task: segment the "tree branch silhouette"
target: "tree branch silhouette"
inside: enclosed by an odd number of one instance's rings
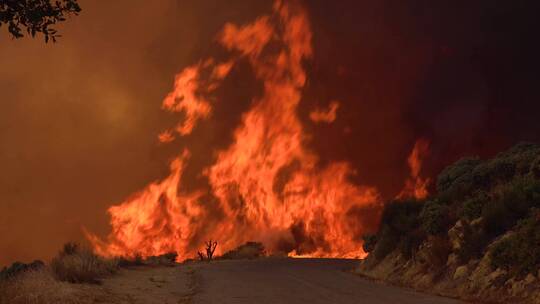
[[[65,21],[68,16],[73,15],[77,15],[82,11],[77,0],[0,0],[0,27],[6,26],[12,37],[16,39],[24,37],[24,32],[33,37],[39,34],[43,35],[46,43],[50,41],[56,42],[60,35],[54,27],[57,24]]]

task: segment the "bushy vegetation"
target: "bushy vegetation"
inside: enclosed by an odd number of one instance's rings
[[[464,221],[463,237],[463,241],[460,247],[456,253],[460,264],[465,264],[469,261],[474,259],[478,259],[482,257],[484,250],[488,244],[491,238],[487,236],[483,229],[477,229],[477,227],[472,227],[468,222]]]
[[[436,235],[438,236],[430,236],[428,240],[428,246],[425,251],[425,255],[427,260],[428,265],[436,269],[446,265],[447,259],[449,255],[452,251],[451,245],[448,239],[444,236]]]
[[[363,235],[363,248],[364,252],[369,253],[373,251],[374,250],[377,243],[377,236],[378,235],[374,234]]]
[[[373,250],[373,254],[380,260],[398,247],[405,256],[410,256],[414,248],[419,245],[423,237],[420,226],[420,213],[422,209],[423,203],[415,200],[409,200],[407,201],[394,201],[387,204],[383,212],[381,220],[381,227],[377,238],[377,243]]]
[[[0,281],[8,280],[16,277],[26,272],[40,270],[40,269],[45,267],[45,265],[42,261],[38,260],[35,261],[29,264],[25,264],[20,262],[16,262],[14,263],[9,267],[4,267],[0,273]]]
[[[515,275],[523,275],[527,273],[535,273],[540,266],[540,213],[538,209],[534,209],[529,217],[520,221],[514,233],[496,243],[490,254],[493,267],[506,269]]]
[[[482,213],[484,228],[487,233],[493,236],[499,235],[505,232],[516,224],[518,220],[523,219],[529,212],[531,208],[540,206],[540,181],[529,177],[518,177],[513,180],[494,189],[492,200],[483,207]]]
[[[531,166],[529,175],[533,178],[540,179],[540,156],[538,156],[535,160]]]
[[[54,303],[69,304],[87,304],[96,303],[95,299],[91,293],[86,293],[79,286],[65,282],[57,281],[54,275],[48,267],[43,267],[39,269],[25,271],[14,277],[8,280],[0,281],[0,303],[4,304],[50,304]]]
[[[437,179],[437,190],[439,194],[449,200],[458,199],[471,191],[474,186],[474,182],[472,173],[477,166],[481,164],[481,161],[477,158],[465,158],[458,161],[454,164],[448,167],[441,172]]]
[[[105,259],[96,255],[89,249],[83,248],[77,244],[68,242],[55,258],[51,262],[51,268],[55,276],[58,280],[73,283],[98,283],[100,279],[115,272],[118,268],[117,260],[109,259]]]
[[[53,260],[49,266],[40,261],[35,261],[29,264],[25,264],[17,262],[3,269],[0,273],[0,303],[19,304],[49,304],[53,303],[72,304],[85,304],[96,303],[92,293],[86,293],[87,288],[75,283],[96,283],[103,277],[116,271],[118,266],[117,259],[111,260],[105,259],[96,255],[91,251],[82,247],[75,243],[67,243]]]
[[[141,266],[145,265],[143,257],[139,254],[138,254],[133,257],[119,257],[115,260],[117,261],[118,267],[123,268]]]
[[[176,252],[170,252],[172,253],[168,253],[161,255],[148,257],[147,259],[143,261],[140,257],[136,257],[133,261],[133,265],[131,266],[139,266],[136,264],[143,265],[164,266],[175,266],[178,255]]]
[[[266,252],[263,244],[258,242],[248,242],[233,250],[226,252],[220,259],[253,259],[262,257],[266,256]]]
[[[437,192],[424,201],[392,201],[385,206],[378,234],[364,236],[364,250],[380,260],[397,249],[404,257],[410,257],[423,243],[429,264],[444,267],[448,254],[452,252],[452,246],[447,232],[460,220],[461,226],[459,245],[454,250],[460,264],[464,264],[473,259],[481,258],[485,253],[488,245],[502,235],[516,229],[516,234],[497,243],[491,254],[493,259],[493,267],[505,268],[517,273],[534,271],[540,267],[540,226],[538,212],[533,216],[529,216],[532,210],[540,207],[540,145],[528,143],[521,143],[489,160],[481,160],[477,158],[464,158],[449,166],[439,174],[436,185]]]
[[[450,210],[449,206],[443,203],[438,200],[430,200],[425,203],[422,209],[420,216],[421,224],[423,229],[427,234],[434,235],[438,235],[446,233],[451,223],[450,216]]]
[[[487,193],[483,191],[478,191],[463,202],[462,207],[460,211],[460,218],[466,221],[472,221],[481,217],[483,208],[490,199]]]

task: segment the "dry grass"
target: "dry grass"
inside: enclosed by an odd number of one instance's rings
[[[92,303],[92,297],[85,294],[79,286],[56,280],[54,275],[49,268],[41,268],[43,269],[30,271],[20,275],[15,278],[0,283],[0,303],[5,304],[80,304]]]
[[[262,257],[266,256],[265,248],[262,243],[254,242],[247,242],[247,243],[238,247],[237,248],[226,253],[220,258],[224,259],[253,259]]]
[[[87,304],[94,303],[98,298],[110,300],[100,287],[96,285],[74,284],[72,283],[99,283],[101,279],[117,271],[118,259],[107,259],[97,256],[89,249],[83,248],[75,243],[67,243],[51,262],[50,266],[37,265],[36,267],[22,267],[23,266],[31,266],[31,264],[20,266],[21,271],[0,279],[0,304]]]
[[[94,254],[90,249],[82,248],[75,244],[66,244],[63,250],[51,261],[51,268],[55,276],[58,280],[73,283],[98,283],[101,278],[114,273],[118,270],[118,260],[112,259],[105,259]]]
[[[161,255],[157,256],[153,256],[146,258],[146,259],[143,263],[144,265],[157,266],[174,266],[176,265],[177,253],[168,253]]]

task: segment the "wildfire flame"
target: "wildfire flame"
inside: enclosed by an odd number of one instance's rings
[[[134,196],[108,210],[111,217],[112,231],[105,241],[87,232],[96,252],[109,256],[157,255],[169,252],[177,252],[180,260],[194,256],[203,242],[209,239],[219,239],[218,254],[251,240],[262,241],[270,253],[279,252],[295,256],[328,257],[363,257],[362,234],[376,229],[382,207],[380,195],[375,188],[353,184],[349,179],[355,172],[346,162],[335,162],[321,168],[316,154],[306,148],[307,136],[297,115],[297,110],[307,78],[303,63],[312,56],[312,35],[307,14],[303,8],[295,4],[278,0],[274,4],[272,15],[260,17],[252,23],[242,26],[226,24],[218,39],[219,43],[232,54],[230,61],[218,63],[210,59],[187,68],[176,76],[174,89],[163,102],[163,108],[168,111],[184,113],[185,118],[175,128],[162,133],[158,138],[164,143],[174,140],[174,133],[184,136],[188,136],[200,121],[209,118],[212,108],[207,95],[213,92],[239,61],[246,60],[251,66],[258,81],[262,82],[264,90],[261,96],[254,98],[252,106],[242,117],[241,123],[234,132],[234,142],[227,148],[217,152],[214,164],[205,169],[203,173],[208,179],[209,189],[187,193],[182,189],[181,180],[184,167],[189,160],[189,151],[185,151],[171,163],[171,174],[161,181],[153,183]],[[414,188],[423,182],[419,177],[419,164],[417,160],[424,146],[418,144],[418,150],[409,158]],[[330,122],[334,120],[338,104],[333,102],[328,113],[319,113],[315,120]]]
[[[423,159],[429,154],[429,142],[424,139],[417,140],[413,149],[408,159],[408,164],[411,171],[410,177],[406,180],[405,187],[397,197],[398,199],[413,197],[411,198],[422,199],[426,198],[429,194],[427,188],[431,181],[429,178],[425,178],[421,177],[422,163]]]
[[[310,118],[313,122],[318,123],[330,123],[334,122],[337,117],[337,110],[339,109],[340,103],[337,101],[332,101],[329,106],[329,108],[325,110],[323,109],[316,109],[310,113]]]

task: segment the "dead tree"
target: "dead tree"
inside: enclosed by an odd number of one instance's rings
[[[208,240],[210,241],[206,242],[206,246],[207,260],[210,261],[212,260],[214,252],[215,252],[217,245],[217,241]]]
[[[197,253],[199,257],[200,261],[204,261],[205,259],[204,254],[199,251]]]
[[[211,261],[213,258],[213,256],[217,246],[217,241],[213,241],[212,240],[205,242],[206,250],[206,257],[202,252],[198,251],[197,253],[199,257],[200,260],[202,261],[206,260],[207,261]]]
[[[200,261],[211,261],[213,258],[213,256],[217,246],[217,241],[213,241],[211,240],[206,242],[205,241],[206,251],[206,256],[200,251],[197,252]]]

